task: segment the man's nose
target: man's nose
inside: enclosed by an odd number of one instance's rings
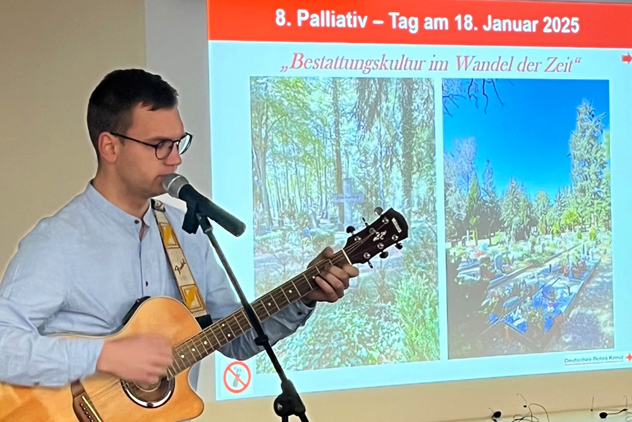
[[[168,156],[164,160],[166,165],[174,166],[178,166],[182,163],[182,159],[177,147],[174,144],[174,147]]]

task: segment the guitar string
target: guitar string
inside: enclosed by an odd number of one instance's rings
[[[102,398],[110,394],[110,393],[119,391],[120,383],[128,387],[129,383],[123,380],[117,380],[106,386],[101,390],[91,395],[93,400]],[[366,238],[352,245],[349,249],[349,254],[359,247],[369,239],[375,233],[370,233]],[[306,270],[303,274],[311,268],[317,267],[320,264],[328,260],[322,260]],[[191,339],[187,339],[176,346],[177,347]]]
[[[126,381],[118,379],[112,383],[107,385],[101,390],[95,393],[90,395],[94,400],[99,400],[113,393],[120,391],[121,384],[126,387],[129,387],[130,383]],[[303,274],[316,267],[331,260],[322,260],[317,263],[313,266],[309,268],[302,273]],[[174,347],[174,351],[179,347],[191,340],[195,338],[199,333],[194,336],[190,338],[183,341]],[[278,287],[267,294],[273,295],[280,288]],[[220,348],[222,344],[218,341],[218,345],[214,351]],[[341,258],[346,260],[341,253],[337,258]],[[300,275],[295,277],[296,278],[301,280]],[[307,283],[311,287],[311,283]],[[243,332],[237,336],[239,336],[245,332]],[[195,358],[194,354],[191,356]],[[350,252],[352,249],[350,246]],[[334,262],[336,260],[334,257]],[[175,379],[175,375],[173,378]]]
[[[119,391],[120,384],[123,384],[128,387],[130,383],[124,380],[118,379],[118,380],[111,383],[105,386],[100,390],[93,394],[90,394],[90,396],[93,401],[98,398],[103,398],[111,393]],[[369,233],[365,238],[351,245],[348,252],[352,253],[358,248],[376,234],[374,233]],[[306,270],[302,274],[317,266],[322,263],[331,260],[322,260]],[[174,346],[174,349],[190,340],[196,336],[194,336]],[[385,224],[384,224],[376,230],[376,232],[382,229]],[[269,294],[275,290],[277,289],[273,289]],[[340,251],[344,251],[344,247],[343,249]],[[175,379],[175,376],[172,378]]]
[[[129,388],[129,382],[122,380],[118,380],[106,386],[101,390],[91,395],[93,400],[102,398],[114,392],[119,391],[120,384],[122,384]],[[351,253],[356,249],[366,242],[369,238],[376,233],[369,233],[369,235],[364,239],[350,246],[348,252]],[[311,269],[328,260],[322,260],[306,270],[303,274]],[[177,347],[183,344],[187,341],[195,337],[195,336],[182,342],[175,347]],[[383,226],[378,229],[379,231]]]

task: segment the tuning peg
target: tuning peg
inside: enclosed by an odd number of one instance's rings
[[[398,242],[398,243],[395,244],[395,247],[400,250],[403,248],[402,244]]]
[[[379,254],[379,257],[383,259],[387,258],[389,254],[388,251],[384,251]]]
[[[367,261],[368,266],[372,269],[373,269],[373,265],[369,262],[371,261]]]
[[[383,208],[379,207],[376,207],[374,211],[377,216],[380,216],[383,212]]]
[[[354,233],[355,231],[355,227],[351,226],[349,226],[346,228],[346,232],[349,233]]]

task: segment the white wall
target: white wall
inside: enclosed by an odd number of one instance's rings
[[[494,379],[333,392],[303,395],[310,419],[316,421],[420,421],[463,420],[489,416],[489,408],[502,409],[505,415],[523,412],[522,402],[516,393],[521,393],[530,401],[544,404],[549,411],[589,408],[593,397],[600,406],[620,405],[624,394],[630,393],[632,371],[627,370]],[[181,95],[181,108],[186,127],[196,135],[195,149],[186,155],[181,170],[193,184],[210,193],[210,178],[208,72],[208,53],[205,0],[146,0],[147,62],[148,69],[160,73],[176,86]],[[280,419],[272,412],[273,397],[214,403],[214,379],[212,375],[212,361],[208,360],[202,368],[200,394],[209,403],[200,421],[227,420],[236,421],[276,421]]]
[[[208,48],[206,18],[206,3],[202,0],[145,0],[146,26],[146,65],[148,71],[158,73],[176,88],[179,94],[179,106],[186,130],[194,135],[193,145],[183,158],[183,163],[178,172],[186,176],[192,185],[203,194],[210,195],[211,191],[210,149]]]

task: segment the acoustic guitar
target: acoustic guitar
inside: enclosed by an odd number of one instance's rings
[[[0,384],[0,422],[176,422],[192,419],[200,415],[205,405],[189,384],[188,377],[191,366],[249,330],[251,326],[245,312],[241,309],[203,329],[182,303],[172,298],[159,297],[149,299],[141,303],[121,330],[108,338],[114,339],[149,333],[160,334],[170,340],[173,347],[173,363],[159,383],[150,387],[137,385],[118,378],[108,373],[98,373],[63,387],[25,387]],[[369,259],[377,255],[384,259],[389,253],[385,250],[393,245],[401,250],[401,243],[408,235],[408,226],[402,215],[392,209],[383,213],[370,225],[349,237],[345,245],[332,259],[319,262],[300,274],[253,302],[252,306],[259,320],[263,321],[317,288],[315,277],[332,265],[369,263]]]

